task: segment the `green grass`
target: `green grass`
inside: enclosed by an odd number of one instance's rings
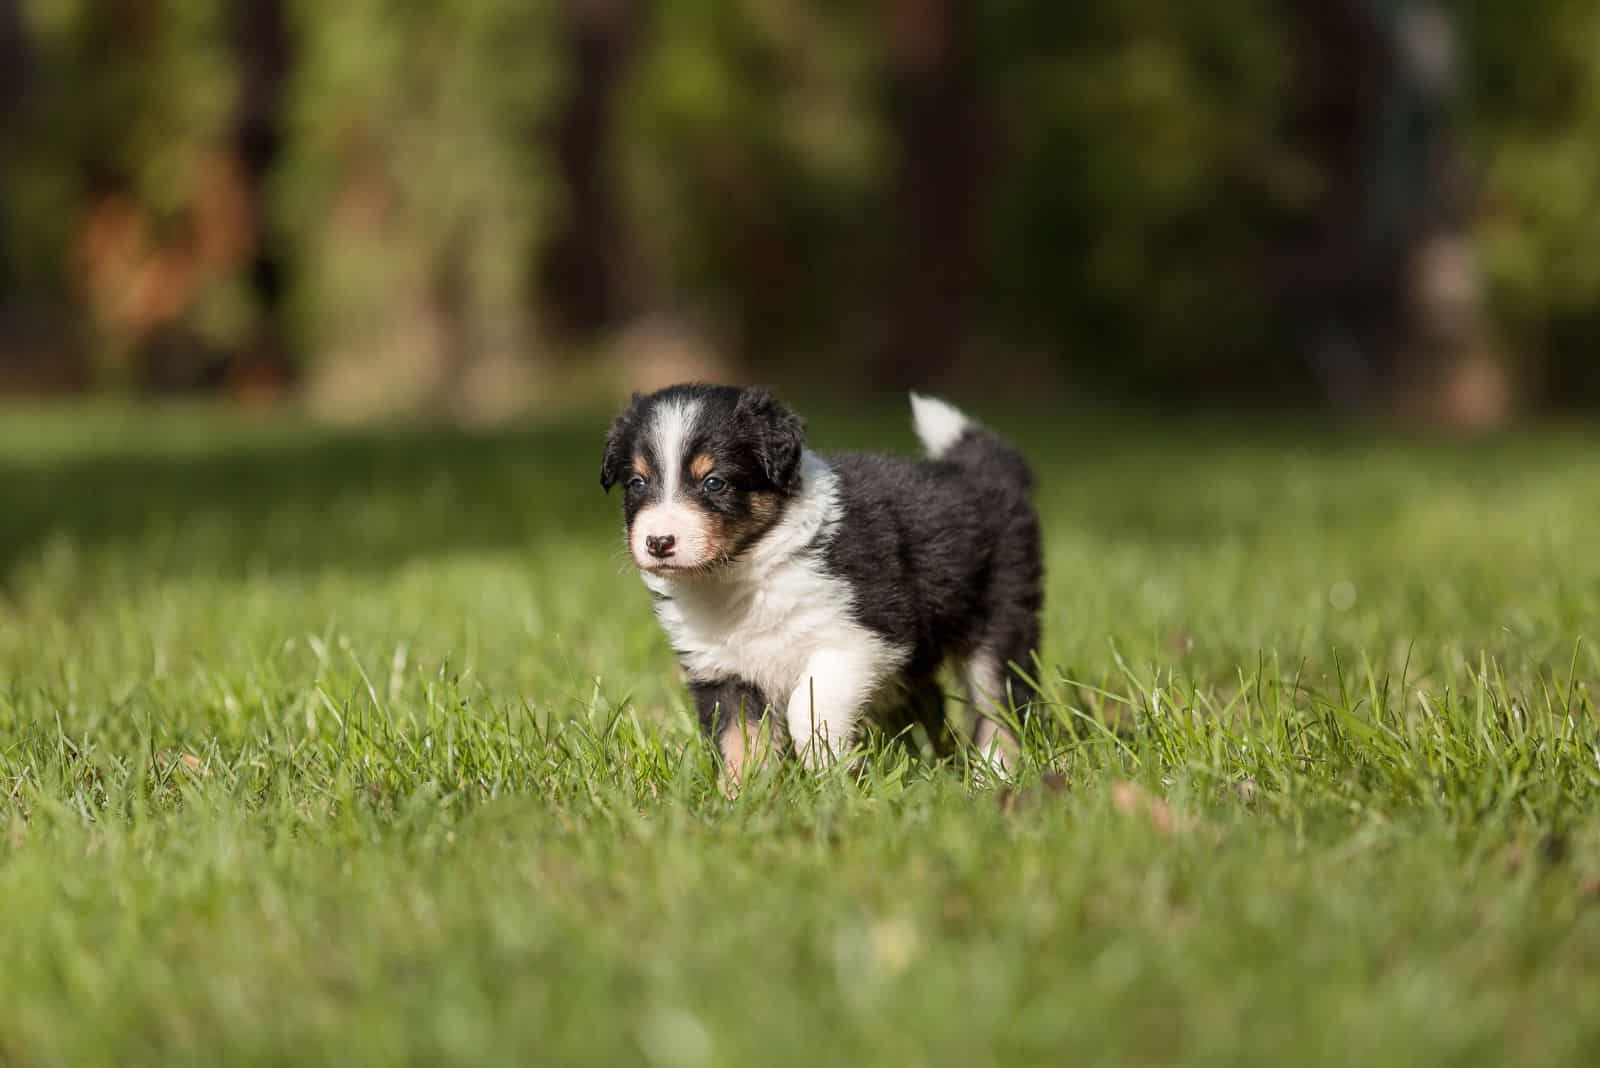
[[[1036,458],[1048,541],[1049,597],[1039,680],[1045,696],[1016,789],[984,789],[966,769],[875,742],[862,775],[776,770],[725,800],[641,588],[620,555],[615,504],[596,488],[602,416],[492,437],[426,432],[355,435],[185,411],[0,413],[0,1065],[116,1063],[1073,1064],[1589,1064],[1600,1045],[1600,729],[1596,716],[1600,438],[1556,430],[1471,447],[1384,440],[1291,426],[1244,432],[1220,423],[1069,417],[1004,422]],[[812,421],[824,443],[911,447],[903,412]]]

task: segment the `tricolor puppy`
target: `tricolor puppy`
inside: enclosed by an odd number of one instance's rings
[[[1027,706],[1026,682],[1007,665],[1026,665],[1039,640],[1042,574],[1038,520],[1029,498],[1030,472],[1019,452],[942,401],[912,395],[914,425],[930,457],[923,461],[873,454],[820,455],[807,448],[802,420],[764,390],[695,384],[674,386],[635,400],[614,422],[604,451],[601,487],[623,484],[628,549],[656,600],[656,612],[686,672],[700,719],[736,783],[756,729],[765,716],[809,766],[835,758],[852,743],[858,723],[868,715],[893,731],[920,721],[940,746],[950,741],[935,673],[946,660],[956,663],[978,717],[973,743],[1002,772],[1016,761],[1016,739],[997,717]]]

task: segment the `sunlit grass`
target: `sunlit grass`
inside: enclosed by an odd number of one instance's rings
[[[964,763],[922,760],[917,746],[867,739],[862,763],[813,776],[773,767],[724,798],[642,590],[617,553],[615,505],[596,488],[600,418],[488,437],[419,431],[357,436],[274,423],[238,427],[211,413],[0,414],[0,1064],[141,1062],[950,1063],[1587,1063],[1600,1036],[1600,728],[1592,698],[1600,666],[1589,628],[1600,603],[1592,514],[1600,492],[1600,442],[1570,431],[1464,447],[1364,440],[1313,428],[1243,433],[1220,425],[1086,417],[1005,420],[1035,459],[1048,538],[1047,640],[1033,671],[1042,693],[1019,782],[995,789]],[[904,415],[813,418],[822,443],[910,445]]]

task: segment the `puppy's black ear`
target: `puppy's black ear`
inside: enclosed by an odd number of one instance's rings
[[[600,482],[603,491],[608,493],[611,487],[624,478],[631,464],[637,413],[642,396],[635,391],[628,408],[615,419],[611,425],[603,452]]]
[[[805,442],[805,428],[803,420],[761,386],[744,390],[736,406],[736,415],[742,422],[753,443],[758,461],[769,481],[781,491],[792,491],[799,482],[801,457]]]

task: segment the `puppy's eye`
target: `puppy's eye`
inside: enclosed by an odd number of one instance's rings
[[[626,482],[626,488],[633,491],[642,490],[646,485],[646,481],[642,476],[634,475]]]
[[[719,477],[713,475],[708,477],[703,481],[702,487],[706,493],[716,493],[726,488],[727,484],[725,480]]]

